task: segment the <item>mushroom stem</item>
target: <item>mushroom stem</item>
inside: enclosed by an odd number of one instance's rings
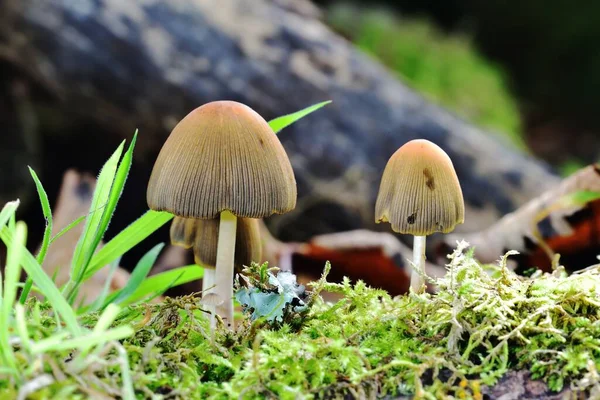
[[[203,283],[202,288],[203,295],[205,295],[210,292],[214,292],[215,278],[215,269],[206,267],[204,267],[204,274],[202,279]]]
[[[413,257],[413,262],[414,268],[411,274],[411,288],[413,292],[417,293],[421,293],[425,287],[425,278],[424,280],[425,272],[425,258],[426,236],[414,236]]]
[[[210,293],[214,293],[215,291],[214,284],[215,286],[215,269],[213,268],[204,267],[204,275],[202,279],[202,295],[203,297]],[[216,324],[215,316],[216,308],[214,305],[206,305],[205,308],[211,314],[210,323],[211,332],[215,332],[214,331]]]
[[[216,308],[217,312],[229,327],[233,327],[233,284],[234,262],[236,234],[237,216],[226,210],[220,213],[220,219],[218,243],[216,263],[215,281],[216,285],[214,291],[219,297],[223,299],[223,303]]]

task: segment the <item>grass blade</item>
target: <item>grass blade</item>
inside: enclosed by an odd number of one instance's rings
[[[50,242],[53,225],[53,218],[50,205],[47,194],[42,184],[34,170],[30,167],[28,167],[31,175],[35,183],[46,224],[44,231],[42,242],[38,255],[36,257],[39,264],[42,265],[46,256]],[[27,279],[19,300],[21,304],[24,304],[29,294],[33,282],[30,276]]]
[[[50,244],[51,244],[71,229],[86,219],[88,215],[83,215],[70,223],[53,237],[50,240]]]
[[[150,210],[118,234],[98,251],[91,260],[90,265],[84,276],[84,280],[89,279],[96,271],[111,263],[116,259],[120,257],[136,245],[146,238],[173,218],[172,214],[165,212],[159,212]]]
[[[283,129],[304,117],[313,112],[319,109],[332,102],[333,101],[329,100],[311,106],[299,111],[279,117],[269,121],[269,124],[275,133],[279,132]]]
[[[26,226],[22,221],[16,224],[14,239],[15,246],[7,246],[7,252],[4,282],[3,280],[4,288],[1,301],[2,305],[0,316],[0,348],[5,364],[17,372],[17,365],[13,349],[10,340],[9,329],[10,331],[10,319],[15,301],[18,287],[17,287],[20,277],[21,267],[20,265],[26,239],[26,235],[27,231]],[[14,212],[12,216],[14,219]]]
[[[0,229],[2,229],[7,223],[15,214],[18,207],[19,207],[20,201],[16,200],[17,201],[13,201],[6,203],[2,210],[0,212]]]
[[[120,292],[113,302],[117,304],[124,302],[130,296],[135,293],[147,276],[155,262],[160,252],[164,248],[164,243],[161,243],[155,246],[142,257],[132,272],[131,276],[125,287]]]
[[[114,276],[119,266],[120,259],[116,259],[112,264],[108,266],[109,270],[106,279],[105,283],[101,292],[97,299],[91,304],[88,306],[83,306],[78,308],[78,314],[82,314],[90,312],[97,311],[104,308],[107,303],[106,301],[109,295],[110,291],[110,287]]]
[[[59,334],[49,338],[36,341],[31,346],[31,352],[35,355],[51,351],[58,351],[74,349],[78,349],[81,351],[85,351],[96,346],[106,343],[113,340],[118,340],[126,338],[130,336],[134,333],[133,329],[129,326],[120,326],[110,330],[95,332],[95,331],[69,339],[64,336]]]
[[[55,310],[63,319],[69,331],[75,335],[81,334],[81,328],[78,323],[75,312],[62,295],[51,279],[45,272],[31,253],[23,245],[16,242],[12,233],[8,228],[0,226],[0,238],[9,249],[15,245],[21,253],[21,265],[28,275],[31,276],[35,284],[51,304]]]
[[[90,213],[87,218],[84,230],[75,250],[71,272],[71,285],[80,280],[89,261],[95,249],[101,238],[98,234],[100,225],[102,222],[104,212],[100,212],[99,207],[108,204],[111,189],[117,169],[119,160],[123,150],[125,142],[123,141],[118,148],[104,165],[98,177],[97,184],[90,209]]]
[[[50,241],[53,224],[53,218],[50,205],[47,194],[42,184],[34,170],[30,167],[28,167],[31,175],[35,183],[43,213],[46,223],[41,247],[39,252],[37,256],[38,263],[43,264],[49,245]]]
[[[137,289],[127,300],[122,303],[122,305],[128,305],[147,297],[150,295],[162,294],[167,290],[173,287],[196,280],[203,278],[203,268],[196,265],[190,265],[169,270],[149,277],[142,282]]]
[[[137,138],[137,131],[136,131],[128,149],[118,167],[111,189],[106,209],[104,210],[99,228],[96,246],[92,249],[95,251],[97,246],[104,235],[108,227],[111,218],[114,213],[117,204],[123,191],[123,188],[130,170],[133,158],[133,150],[134,150]],[[90,261],[92,257],[92,254],[90,254]]]

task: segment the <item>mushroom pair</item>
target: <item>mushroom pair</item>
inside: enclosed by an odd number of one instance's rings
[[[278,138],[265,120],[248,106],[232,101],[216,101],[202,106],[194,110],[178,123],[163,146],[155,163],[148,186],[147,199],[149,207],[154,210],[170,212],[181,218],[174,219],[172,230],[173,238],[184,246],[193,247],[196,261],[216,266],[214,276],[214,293],[224,302],[216,306],[216,311],[229,326],[233,326],[233,279],[237,238],[239,252],[250,251],[250,257],[256,256],[241,237],[252,237],[252,222],[240,220],[241,235],[236,235],[239,218],[263,218],[276,213],[286,213],[295,207],[297,194],[295,178],[290,162]],[[238,262],[247,262],[248,257],[238,256]]]
[[[411,275],[411,289],[418,293],[425,289],[425,254],[426,236],[438,232],[447,233],[453,230],[456,225],[464,222],[464,202],[459,181],[450,158],[441,148],[430,141],[420,139],[408,142],[397,150],[389,160],[384,171],[376,203],[375,218],[376,223],[389,221],[394,232],[414,235],[413,259],[414,269]]]

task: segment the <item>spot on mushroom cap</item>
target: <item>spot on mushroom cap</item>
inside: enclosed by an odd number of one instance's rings
[[[172,223],[171,232],[186,232],[184,241],[179,238],[171,235],[171,240],[174,245],[182,245],[178,243],[184,243],[186,248],[193,247],[194,257],[196,263],[203,266],[211,268],[215,268],[216,262],[220,221],[219,219],[210,219],[206,220],[175,217]],[[244,265],[250,265],[251,261],[259,262],[262,256],[262,243],[260,239],[259,223],[257,219],[243,218],[239,218],[237,222],[235,252],[234,263],[235,267],[239,269]]]
[[[375,216],[375,222],[390,222],[393,230],[397,232],[419,236],[429,235],[435,232],[447,233],[453,230],[456,225],[464,222],[464,201],[459,181],[449,156],[438,146],[426,140],[419,139],[408,142],[395,152],[388,162],[384,171],[376,203]]]
[[[191,112],[177,124],[163,146],[155,163],[148,186],[147,201],[150,209],[169,212],[182,217],[208,219],[217,217],[221,211],[228,210],[239,217],[260,218],[274,214],[287,212],[295,208],[297,193],[295,178],[290,162],[284,149],[276,135],[265,120],[248,106],[232,101],[216,101],[202,106]]]

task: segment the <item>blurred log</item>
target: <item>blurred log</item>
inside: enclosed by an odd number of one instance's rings
[[[137,126],[141,132],[135,161],[144,164],[147,171],[173,125],[190,110],[207,101],[226,98],[247,103],[268,119],[331,98],[334,103],[286,130],[281,136],[295,169],[300,193],[297,210],[268,222],[275,235],[286,240],[307,240],[315,234],[374,227],[373,208],[381,174],[389,156],[406,141],[416,138],[427,138],[444,148],[454,161],[467,203],[467,220],[463,232],[481,229],[557,182],[557,178],[536,160],[512,150],[494,138],[419,96],[330,30],[318,18],[318,13],[308,2],[284,0],[198,0],[167,2],[146,1],[130,2],[90,0],[74,2],[51,0],[6,0],[0,4],[0,59],[10,72],[2,75],[1,80],[26,79],[37,96],[36,109],[45,143],[51,143],[54,135],[70,135],[67,141],[81,140],[82,131],[87,132],[87,155],[98,154],[94,143],[130,136]],[[141,205],[146,175],[137,181]]]

